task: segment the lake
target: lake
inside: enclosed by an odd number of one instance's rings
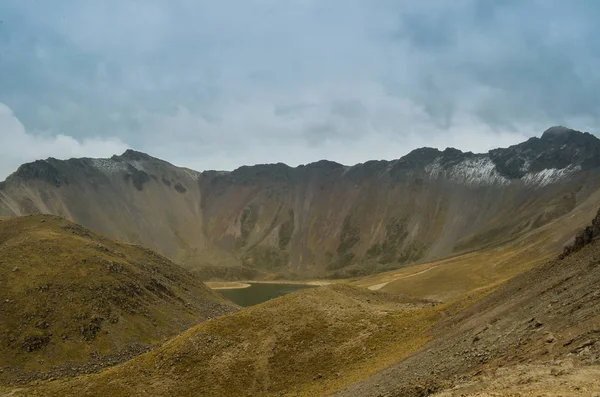
[[[217,291],[223,295],[223,296],[237,304],[244,307],[255,305],[277,297],[308,288],[312,288],[316,287],[311,285],[293,284],[257,283],[250,283],[251,287],[236,289],[221,289]]]

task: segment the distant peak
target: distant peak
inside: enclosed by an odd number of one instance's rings
[[[345,167],[341,164],[333,161],[325,160],[318,160],[320,161],[313,162],[305,165],[306,168],[325,169],[331,169],[341,168]]]
[[[448,147],[442,152],[444,156],[455,156],[465,154],[460,150],[452,147]]]
[[[544,131],[541,138],[544,139],[553,139],[559,137],[563,137],[568,135],[581,134],[581,133],[572,129],[562,126],[553,126]]]
[[[36,160],[36,161],[24,164],[19,167],[16,172],[10,175],[8,179],[14,177],[18,177],[26,180],[41,179],[53,184],[57,187],[69,182],[61,175],[59,170],[47,160]]]
[[[403,157],[400,159],[406,158],[427,157],[432,157],[439,156],[442,152],[436,148],[426,147],[421,147],[423,148],[418,148],[413,150]]]
[[[133,150],[134,149],[127,149],[122,155],[118,156],[113,156],[113,158],[118,159],[137,160],[148,159],[153,158],[149,155],[145,153]]]

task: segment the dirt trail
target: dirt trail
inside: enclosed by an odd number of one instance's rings
[[[395,281],[399,280],[413,277],[427,272],[440,266],[441,265],[435,265],[426,269],[407,275],[394,278],[386,282],[374,285],[368,287],[368,289],[374,291],[379,290],[384,287],[388,284]]]

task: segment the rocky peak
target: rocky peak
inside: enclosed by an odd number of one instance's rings
[[[550,140],[562,137],[580,133],[572,129],[562,126],[553,126],[544,131],[540,139]]]
[[[448,147],[441,153],[441,157],[438,160],[443,167],[448,168],[458,164],[464,160],[473,153],[465,153],[455,148]]]
[[[442,153],[442,152],[435,148],[425,147],[417,149],[410,152],[406,155],[397,160],[394,164],[393,169],[397,170],[404,169],[424,168],[426,166],[430,164],[438,158]]]
[[[298,169],[303,168],[319,170],[329,171],[345,167],[341,164],[333,161],[325,160],[321,160],[316,162],[315,162],[304,165],[299,166]]]
[[[127,149],[123,154],[119,156],[117,155],[112,156],[112,159],[117,160],[125,160],[134,161],[149,160],[153,159],[153,157],[145,153],[137,151],[131,149]]]
[[[245,185],[263,181],[278,182],[291,180],[290,179],[293,169],[284,163],[278,163],[274,164],[259,164],[252,166],[242,166],[229,173],[221,175],[232,183]]]
[[[490,157],[501,174],[512,179],[519,179],[530,173],[537,173],[547,170],[562,170],[568,168],[574,169],[578,167],[584,169],[600,166],[600,140],[590,133],[586,133],[560,126],[555,126],[546,130],[540,138],[531,138],[525,142],[503,149],[496,149],[489,152]]]
[[[61,174],[59,170],[50,162],[55,159],[51,158],[47,160],[37,160],[33,162],[24,164],[19,167],[16,172],[9,176],[7,179],[20,178],[24,180],[30,180],[39,179],[50,183],[58,187],[69,182]]]

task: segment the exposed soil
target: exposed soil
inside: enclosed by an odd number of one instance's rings
[[[563,361],[555,361],[545,364],[522,364],[490,370],[479,374],[468,381],[460,384],[447,390],[434,395],[437,397],[576,397],[600,397],[600,366],[576,366],[571,359]]]
[[[238,282],[205,282],[206,285],[210,288],[214,290],[238,289],[248,288],[252,285],[248,283]]]

